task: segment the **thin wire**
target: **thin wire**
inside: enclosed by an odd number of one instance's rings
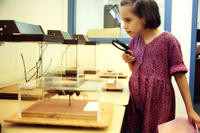
[[[25,62],[22,52],[21,54],[20,52],[22,60],[24,68],[25,79],[26,83],[27,81],[26,68]]]
[[[63,61],[64,55],[67,50],[71,45],[68,45],[68,48],[67,46],[63,52],[61,59],[61,66]]]

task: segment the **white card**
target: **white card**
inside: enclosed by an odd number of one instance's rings
[[[98,111],[98,106],[99,108],[98,102],[88,102],[86,106],[84,107],[84,111]]]
[[[108,82],[106,83],[110,84],[114,84],[115,80],[111,79],[110,79],[106,81]]]

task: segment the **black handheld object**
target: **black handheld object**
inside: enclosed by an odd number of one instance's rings
[[[127,54],[132,55],[128,50],[129,50],[129,47],[124,43],[116,39],[117,40],[113,40],[112,43],[115,47],[123,51]]]

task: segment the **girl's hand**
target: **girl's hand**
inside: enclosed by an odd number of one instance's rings
[[[122,56],[123,60],[127,63],[131,63],[137,59],[133,56],[133,53],[131,50],[128,50],[132,55],[130,55],[125,53],[124,52]]]
[[[194,124],[195,122],[200,130],[200,116],[193,110],[189,112],[188,113],[188,119]]]

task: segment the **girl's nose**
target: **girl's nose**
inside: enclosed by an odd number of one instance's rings
[[[124,22],[123,27],[125,30],[128,28],[126,24]]]

